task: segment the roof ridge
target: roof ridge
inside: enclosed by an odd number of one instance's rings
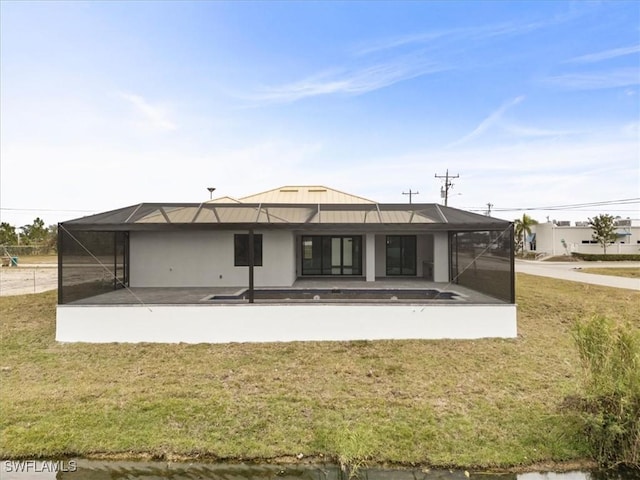
[[[323,189],[327,191],[361,201],[362,203],[373,204],[377,203],[377,202],[368,198],[353,194],[320,184],[308,185],[293,185],[285,185],[238,198],[239,202],[243,203],[248,199],[265,195],[277,193],[287,190],[300,189],[307,189],[307,193],[317,193],[315,192],[309,192],[313,189]]]

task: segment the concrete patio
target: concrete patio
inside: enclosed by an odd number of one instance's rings
[[[361,279],[333,278],[306,278],[297,280],[292,287],[282,287],[287,290],[296,289],[368,289],[372,290],[415,289],[425,290],[429,289],[456,293],[455,299],[393,300],[393,304],[452,304],[502,304],[502,301],[461,286],[438,282],[432,282],[415,278],[391,278],[379,279],[374,282],[367,282]],[[214,295],[230,295],[246,290],[247,286],[234,286],[232,287],[137,287],[117,290],[68,303],[72,305],[216,305],[208,298]],[[354,300],[333,301],[323,300],[303,303],[316,305],[329,303],[390,304],[389,300]],[[302,301],[270,300],[260,300],[256,299],[256,303],[298,304]],[[256,291],[261,288],[256,285]]]

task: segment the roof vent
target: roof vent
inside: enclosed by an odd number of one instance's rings
[[[325,189],[308,189],[308,192],[311,193],[324,193],[328,191]]]
[[[295,193],[299,191],[298,189],[280,189],[280,192],[283,193]]]

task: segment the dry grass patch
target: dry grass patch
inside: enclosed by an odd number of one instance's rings
[[[54,341],[55,292],[0,299],[2,368],[0,455],[4,458],[104,453],[125,453],[158,457],[187,456],[244,459],[297,455],[346,458],[348,448],[365,453],[372,461],[428,464],[434,466],[505,466],[574,459],[587,455],[575,414],[560,409],[563,399],[579,389],[579,360],[569,332],[573,320],[596,314],[638,323],[635,306],[640,300],[640,293],[518,274],[519,338],[511,340],[444,341],[304,342],[265,344],[188,345],[182,344],[59,344]]]
[[[18,257],[18,264],[58,264],[58,258],[56,254],[50,255],[23,255],[25,256],[14,255]]]

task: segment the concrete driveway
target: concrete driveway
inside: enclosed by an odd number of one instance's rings
[[[515,268],[516,272],[592,284],[640,291],[640,279],[601,275],[581,272],[581,268],[612,268],[616,267],[635,268],[640,269],[640,262],[548,262],[521,260],[516,260]]]

